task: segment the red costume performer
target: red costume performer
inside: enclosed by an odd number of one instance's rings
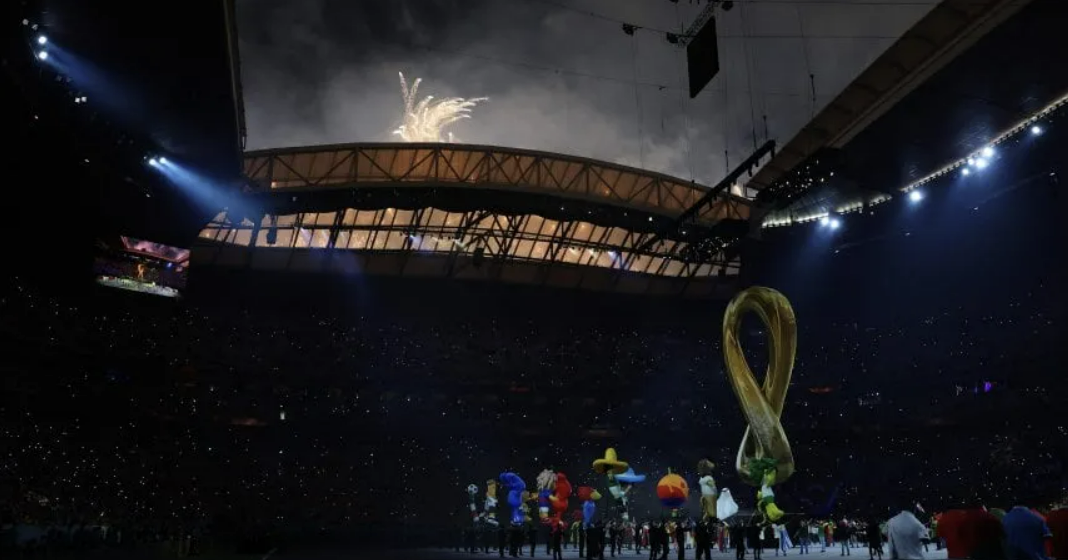
[[[1052,550],[1052,557],[1060,559],[1068,559],[1068,509],[1062,508],[1050,512],[1046,519],[1046,522],[1052,534],[1052,538],[1050,542]]]
[[[974,550],[982,543],[980,532],[988,519],[993,514],[981,509],[957,509],[944,512],[938,519],[937,536],[945,539],[948,558],[969,558]]]
[[[557,471],[555,488],[553,494],[549,497],[553,520],[558,524],[562,521],[563,516],[568,509],[569,499],[572,493],[572,488],[565,474]]]

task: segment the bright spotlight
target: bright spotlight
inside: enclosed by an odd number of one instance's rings
[[[164,157],[159,157],[158,161],[160,164],[164,164],[164,165],[168,163],[168,160]]]
[[[48,40],[46,36],[42,35],[41,35],[37,37],[37,43],[40,45],[44,45],[48,43]]]
[[[970,156],[967,160],[967,164],[970,166],[975,164],[975,158],[971,157]]]
[[[825,226],[829,225],[831,219],[827,216],[825,216],[821,218],[819,222],[821,226]]]
[[[993,156],[994,154],[994,150],[992,147],[988,146],[984,148],[983,147],[982,154],[985,158],[989,158]]]
[[[923,193],[918,190],[914,190],[909,192],[909,200],[914,203],[921,201],[923,198]]]
[[[839,219],[835,218],[829,220],[829,227],[832,229],[837,229],[840,227],[841,223]]]
[[[975,165],[979,170],[984,169],[989,165],[989,161],[987,159],[983,158],[979,158],[975,160]]]
[[[1042,134],[1043,130],[1039,125],[1033,125],[1030,130],[1032,135],[1037,135],[1035,136]]]
[[[48,51],[42,50],[37,53],[37,58],[40,60],[47,60],[49,56],[49,55]]]
[[[154,167],[159,165],[159,162],[157,158],[153,157],[148,160],[149,165]]]
[[[966,176],[970,175],[970,169],[969,169],[966,167],[962,169],[962,175]]]

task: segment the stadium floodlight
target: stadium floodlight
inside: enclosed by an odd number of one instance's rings
[[[962,169],[962,175],[965,176],[971,175],[970,174],[970,169],[966,167]]]
[[[979,170],[984,169],[989,165],[989,161],[987,159],[983,158],[979,158],[975,160],[975,165]]]
[[[48,40],[46,36],[42,35],[41,35],[37,37],[37,43],[42,46],[48,43]]]
[[[983,147],[982,154],[985,158],[989,158],[993,156],[995,152],[993,148],[989,146],[988,146],[984,148]]]
[[[1042,134],[1043,130],[1039,125],[1033,125],[1030,130],[1032,135],[1036,136]]]
[[[148,160],[148,164],[151,166],[155,167],[159,165],[159,160],[155,157],[153,157]]]
[[[829,227],[832,229],[837,229],[840,227],[841,223],[839,219],[837,218],[832,218],[829,222]]]
[[[910,202],[915,203],[922,201],[924,197],[922,192],[918,190],[914,190],[909,192],[909,198]]]
[[[44,50],[42,50],[37,53],[37,57],[38,59],[43,61],[48,59],[49,55],[48,51]]]
[[[166,165],[168,162],[168,160],[164,157],[159,157],[158,160],[160,164]]]
[[[821,226],[825,226],[829,225],[831,219],[827,216],[825,216],[821,218],[819,222]]]

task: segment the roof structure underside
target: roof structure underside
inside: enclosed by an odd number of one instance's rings
[[[842,147],[960,54],[1027,4],[1031,0],[944,0],[933,7],[930,12],[905,33],[790,140],[776,155],[747,185],[755,190],[770,186],[821,149]],[[987,74],[994,75],[1000,70],[989,67]]]
[[[763,225],[784,225],[809,221],[828,214],[858,211],[957,170],[986,147],[998,148],[1045,119],[1052,118],[1068,103],[1068,75],[1059,70],[1068,65],[1068,50],[1060,48],[1059,27],[1068,15],[1068,3],[1061,0],[1026,0],[996,11],[998,25],[986,18],[981,37],[973,41],[902,98],[897,100],[878,118],[852,133],[839,149],[836,144],[819,150],[837,152],[831,178],[807,191],[790,206],[767,215]],[[778,180],[787,180],[806,165],[799,165]],[[984,2],[991,11],[1000,7],[1000,3]],[[967,4],[975,10],[980,4]]]
[[[711,204],[697,205],[708,188],[673,178],[607,163],[544,153],[466,145],[362,144],[247,153],[244,167],[252,184],[250,198],[267,202],[265,215],[252,217],[222,211],[202,230],[193,251],[193,264],[304,271],[339,272],[428,277],[479,278],[509,282],[623,292],[717,296],[728,291],[738,279],[740,258],[728,250],[730,240],[711,233],[748,227],[750,204],[742,198],[724,193]],[[694,205],[703,211],[683,229],[669,227]],[[509,197],[506,209],[499,201]]]

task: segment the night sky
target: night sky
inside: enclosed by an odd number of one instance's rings
[[[452,128],[458,141],[560,152],[627,164],[712,184],[725,174],[725,148],[733,165],[741,161],[765,136],[763,116],[767,116],[768,137],[785,142],[934,4],[902,0],[876,2],[760,0],[736,3],[734,9],[718,16],[722,71],[695,101],[687,98],[684,51],[666,41],[664,31],[686,29],[706,3],[651,0],[620,2],[609,0],[412,0],[310,1],[297,4],[276,0],[238,1],[238,21],[250,149],[359,141],[392,141],[403,110],[397,72],[423,78],[422,95],[491,98],[474,109],[473,118]],[[641,27],[633,37],[624,34],[621,21]],[[813,106],[809,73],[815,76],[816,102]]]

